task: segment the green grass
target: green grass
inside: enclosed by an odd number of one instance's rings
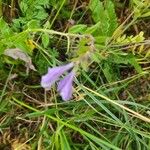
[[[56,2],[55,0],[27,0],[15,1],[11,0],[5,1],[0,1],[0,12],[1,17],[0,22],[0,120],[0,149],[21,150],[115,150],[150,150],[150,57],[150,47],[148,21],[150,17],[150,5],[148,1],[132,0],[128,2],[121,2],[114,0],[108,0],[74,1],[60,0]],[[53,67],[68,63],[69,62],[76,62],[76,75],[73,86],[73,98],[69,101],[63,101],[59,94],[55,85],[47,92],[40,86],[41,76],[47,72],[48,67]],[[5,50],[19,48],[22,53],[18,51],[10,57],[6,55]],[[16,54],[19,59],[12,59]],[[32,63],[36,70],[32,69]]]

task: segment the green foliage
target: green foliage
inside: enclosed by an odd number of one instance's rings
[[[90,149],[95,150],[117,150],[126,149],[148,150],[150,145],[149,122],[150,109],[149,108],[149,73],[149,46],[148,33],[141,31],[142,27],[137,21],[136,27],[141,27],[138,30],[139,34],[133,35],[134,29],[130,26],[126,29],[128,22],[136,21],[135,18],[149,17],[149,7],[147,1],[134,0],[130,2],[130,6],[122,4],[122,10],[118,10],[117,5],[123,2],[112,0],[92,0],[88,1],[44,0],[18,0],[19,8],[14,8],[14,1],[10,0],[10,12],[18,10],[18,16],[10,23],[6,23],[2,17],[0,20],[0,112],[0,127],[1,131],[0,138],[0,142],[9,143],[14,149],[18,149],[15,139],[21,145],[29,144],[34,149],[68,150],[72,149],[79,150],[81,149],[86,150]],[[76,76],[74,81],[73,96],[71,101],[66,102],[62,102],[54,85],[50,91],[43,90],[40,85],[41,76],[47,73],[48,68],[64,64],[73,61],[75,65]],[[118,28],[122,35],[114,39],[114,33],[119,25],[118,22],[126,17],[126,10],[132,10],[135,16],[123,24]],[[32,68],[32,64],[36,68],[29,71],[27,75],[24,75],[26,67]],[[69,24],[67,19],[72,19],[75,24]],[[31,66],[22,67],[23,63]],[[18,60],[12,59],[17,55]],[[7,132],[9,132],[8,138],[5,137]],[[123,18],[119,13],[123,13]],[[13,136],[13,139],[7,140]]]
[[[42,43],[44,48],[47,48],[49,44],[49,34],[45,33],[43,33],[42,36]]]
[[[70,146],[64,131],[62,130],[60,133],[60,137],[61,149],[71,150]]]
[[[110,0],[105,1],[105,3],[102,2],[98,0],[91,0],[89,4],[89,7],[91,11],[94,24],[90,26],[84,25],[86,24],[81,24],[75,25],[70,28],[69,27],[69,32],[72,33],[90,34],[92,34],[94,37],[97,43],[105,44],[106,40],[110,37],[111,37],[114,32],[118,26],[117,19],[113,2]]]
[[[33,20],[37,22],[39,24],[41,24],[41,21],[45,20],[48,16],[48,14],[45,10],[46,7],[49,7],[49,0],[22,0],[19,4],[20,10],[21,10],[19,18],[13,20],[13,28],[17,30],[22,28],[22,26],[24,27],[25,25]]]
[[[112,55],[108,58],[108,59],[110,63],[119,64],[129,65],[129,64],[133,67],[134,67],[137,72],[140,73],[142,72],[142,69],[138,63],[134,55],[130,54],[123,56],[125,55],[121,55],[117,54],[119,55],[114,54]]]
[[[144,34],[141,30],[141,32],[135,36],[131,35],[132,36],[126,36],[125,34],[122,36],[117,38],[116,41],[118,44],[129,44],[130,42],[130,44],[134,43],[143,42],[145,38],[144,39]]]
[[[117,27],[118,26],[117,21],[117,20],[116,16],[113,2],[110,0],[106,0],[104,3],[98,0],[91,0],[89,4],[90,9],[92,13],[92,17],[95,23],[99,23],[99,27],[96,32],[97,37],[98,35],[111,36]]]
[[[40,74],[42,74],[46,73],[48,66],[49,68],[49,63],[47,61],[42,55],[43,54],[39,54],[36,58],[35,62],[36,60],[36,65]]]
[[[81,24],[76,25],[72,26],[69,30],[70,33],[77,33],[75,34],[79,33],[83,34],[86,30],[87,29],[87,25]]]
[[[15,47],[19,48],[25,52],[29,54],[32,54],[33,47],[29,42],[29,33],[25,31],[26,32],[22,32],[18,33],[13,32],[12,28],[10,28],[6,22],[1,18],[0,21],[0,34],[1,32],[0,37],[1,37],[0,41],[0,45],[1,49],[0,50],[0,54],[3,54],[5,49],[8,48],[17,48]]]
[[[1,18],[0,19],[0,54],[3,54],[4,50],[6,49],[7,45],[6,40],[9,44],[9,38],[12,34],[13,33],[11,29],[9,27],[7,23]]]
[[[131,51],[135,56],[135,54],[142,55],[146,57],[150,56],[149,55],[149,50],[145,51],[144,48],[144,41],[145,39],[144,34],[141,30],[141,32],[135,36],[131,35],[132,36],[126,36],[124,33],[124,35],[117,38],[116,41],[117,44],[126,45],[131,45],[132,43],[132,46],[128,46],[128,49],[126,50]]]
[[[139,18],[150,17],[150,5],[149,0],[131,0],[133,1],[130,0],[131,6],[132,7],[133,7],[134,12],[134,16],[135,18]]]

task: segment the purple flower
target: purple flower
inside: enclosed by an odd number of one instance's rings
[[[69,63],[69,64],[62,66],[52,68],[48,68],[48,73],[42,76],[41,82],[41,86],[47,90],[51,90],[50,89],[53,83],[54,84],[62,74],[70,69],[74,66],[74,63]]]
[[[60,94],[63,100],[66,101],[70,99],[71,99],[72,95],[73,88],[72,85],[75,74],[73,71],[68,74],[68,75],[64,77],[64,79],[59,82],[58,87],[58,92],[60,92]]]

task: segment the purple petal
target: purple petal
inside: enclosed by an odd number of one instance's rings
[[[48,69],[48,73],[42,76],[41,82],[41,86],[46,89],[49,90],[51,88],[52,84],[54,84],[63,73],[68,70],[72,68],[74,64],[73,63],[69,63],[69,64],[62,66],[51,68]]]
[[[59,82],[58,87],[58,91],[59,91],[61,96],[64,101],[66,101],[70,99],[71,99],[72,95],[73,88],[72,85],[75,74],[73,71],[67,75],[64,79]]]

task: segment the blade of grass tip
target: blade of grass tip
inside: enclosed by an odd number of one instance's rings
[[[70,128],[78,132],[82,135],[87,137],[91,140],[98,144],[100,146],[104,145],[108,147],[108,148],[112,148],[114,150],[121,150],[121,149],[113,145],[112,144],[105,141],[85,131],[79,128],[76,128],[78,127],[72,125],[65,122],[60,119],[54,117],[47,114],[45,114],[45,116],[57,122],[63,124],[61,125],[65,125],[65,126]],[[21,101],[20,101],[14,97],[12,97],[13,101],[28,109],[36,112],[40,112],[41,111],[28,105]]]
[[[114,100],[112,100],[105,96],[99,93],[97,93],[97,92],[90,89],[82,85],[81,86],[89,91],[102,98],[108,101],[113,104],[118,106],[123,109],[131,113],[131,115],[132,113],[134,117],[135,115],[135,117],[140,119],[146,122],[150,123],[150,119],[132,110],[118,103]]]
[[[60,12],[66,1],[67,0],[63,0],[56,14],[50,24],[50,29],[52,27],[54,23]]]
[[[106,145],[101,145],[101,149],[104,150],[109,150],[111,149],[105,146]],[[96,145],[86,137],[84,135],[84,138],[90,143],[88,144],[92,143],[92,145]],[[91,149],[94,150],[96,149]]]
[[[60,149],[60,144],[62,146],[60,142],[61,142],[61,130],[63,130],[64,125],[60,124],[57,122],[57,125],[54,136],[55,136],[55,140],[54,141],[55,145],[55,149]],[[61,149],[63,149],[62,147]]]
[[[61,149],[64,150],[71,150],[69,143],[65,134],[63,130],[61,130],[60,135]]]

